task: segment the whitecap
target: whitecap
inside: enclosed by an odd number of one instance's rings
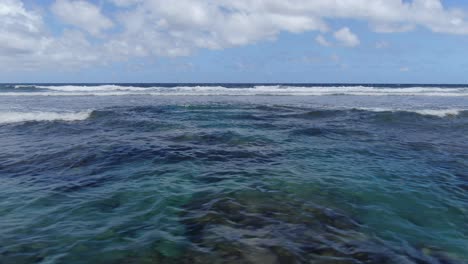
[[[425,109],[421,110],[417,110],[413,111],[415,112],[422,115],[426,115],[442,117],[451,116],[456,116],[460,114],[460,113],[465,110],[457,109]]]
[[[398,108],[394,109],[390,108],[355,108],[355,109],[367,111],[378,112],[409,112],[416,113],[421,115],[432,116],[441,117],[456,116],[460,114],[462,112],[467,110],[459,109],[406,109]]]
[[[35,112],[0,112],[0,124],[11,123],[25,122],[34,121],[78,121],[88,119],[93,111],[69,112],[43,112],[37,111]]]
[[[147,88],[139,87],[128,86],[112,85],[108,85],[86,86],[68,85],[65,85],[61,86],[34,86],[37,88],[42,89],[46,89],[55,91],[70,92],[82,92],[111,91],[142,91],[147,90]]]
[[[99,96],[145,95],[160,96],[168,95],[173,96],[281,96],[321,96],[344,95],[369,96],[468,96],[468,87],[458,88],[428,87],[393,88],[387,87],[351,86],[299,86],[277,85],[261,85],[244,88],[237,87],[209,86],[191,86],[163,87],[141,87],[118,85],[83,85],[43,86],[17,85],[16,88],[33,87],[43,90],[44,89],[49,91],[27,92],[18,92],[0,93],[1,96],[9,95],[12,96],[88,96],[92,95]]]

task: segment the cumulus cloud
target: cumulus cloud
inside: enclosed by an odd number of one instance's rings
[[[31,10],[27,10],[22,2],[18,0],[0,0],[0,37],[0,65],[5,71],[18,69],[25,70],[32,70],[44,67],[82,67],[88,65],[95,64],[100,58],[102,49],[92,45],[86,36],[80,32],[69,30],[65,30],[61,36],[55,37],[50,34],[40,14]]]
[[[315,40],[319,45],[327,47],[331,46],[331,44],[328,40],[327,41],[323,35],[318,35],[315,39]]]
[[[321,32],[314,41],[325,46],[331,43],[322,35],[330,31],[340,44],[351,47],[359,46],[360,40],[347,26],[336,31],[327,24],[332,20],[338,19],[363,21],[369,24],[370,31],[389,33],[414,30],[423,27],[437,33],[468,35],[468,25],[464,10],[444,7],[441,0],[342,0],[338,1],[320,0],[309,1],[297,0],[179,0],[170,1],[160,0],[102,0],[99,7],[95,1],[75,0],[55,0],[50,6],[46,6],[64,25],[57,25],[44,19],[45,15],[27,8],[21,0],[0,0],[0,63],[12,63],[20,65],[89,65],[95,62],[103,62],[128,59],[137,56],[187,56],[200,49],[222,49],[246,45],[262,41],[274,41],[281,32],[300,33],[310,31]],[[53,27],[54,35],[49,33]]]
[[[354,47],[359,45],[360,44],[360,40],[359,39],[348,27],[345,27],[339,30],[334,33],[334,37],[343,45],[349,47]]]
[[[64,23],[72,25],[82,29],[94,35],[98,35],[104,30],[111,28],[113,25],[112,21],[103,15],[98,7],[88,2],[79,0],[57,0],[52,6],[51,8],[54,14],[60,18]]]
[[[140,47],[143,53],[150,54],[176,56],[190,54],[193,50],[201,48],[218,49],[245,45],[264,40],[274,40],[280,32],[285,31],[296,33],[315,30],[324,31],[328,29],[324,21],[314,16],[291,14],[283,12],[271,12],[267,10],[256,10],[255,7],[241,6],[238,2],[178,0],[169,3],[163,0],[152,0],[148,1],[141,1],[130,10],[126,10],[119,14],[121,24],[124,28],[124,32],[109,45],[116,50],[120,47]],[[119,0],[117,5],[128,5],[135,4],[135,1],[125,1]]]
[[[13,55],[22,54],[26,54],[34,51],[46,39],[43,39],[41,33],[43,26],[43,22],[41,17],[39,14],[32,12],[28,12],[24,7],[22,2],[15,0],[0,0],[0,55],[5,56],[9,54]]]

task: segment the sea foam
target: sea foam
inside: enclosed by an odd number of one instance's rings
[[[463,112],[468,110],[460,109],[404,109],[396,108],[398,109],[384,108],[356,108],[359,110],[369,111],[376,112],[410,112],[428,116],[444,117],[451,116],[456,116]]]
[[[77,121],[84,120],[90,117],[92,111],[83,111],[79,112],[0,112],[0,124],[11,123],[25,122],[34,121]]]
[[[468,87],[454,88],[432,87],[417,87],[401,88],[358,86],[313,86],[309,87],[305,86],[271,85],[261,85],[244,88],[236,87],[210,86],[192,86],[160,87],[156,86],[150,87],[141,87],[117,85],[76,85],[52,86],[16,85],[17,92],[0,93],[0,95],[23,96],[117,96],[128,95],[177,96],[264,96],[319,96],[342,95],[371,96],[450,96],[454,97],[463,96],[468,96]],[[38,88],[37,92],[25,92],[20,90],[23,88]]]

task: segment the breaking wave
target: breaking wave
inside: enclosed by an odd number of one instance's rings
[[[35,86],[36,88],[56,91],[71,92],[82,92],[99,91],[103,92],[110,91],[144,91],[148,89],[146,88],[140,87],[126,86],[110,85],[88,86],[87,86],[65,85],[63,86]]]
[[[27,112],[10,111],[0,112],[0,124],[18,123],[25,122],[63,121],[68,122],[85,120],[95,115],[106,119],[112,116],[117,115],[120,110],[112,109],[108,111],[90,111],[92,110],[75,112],[45,112],[41,111]],[[373,108],[359,108],[337,109],[329,108],[331,109],[320,109],[313,112],[327,113],[331,111],[338,113],[345,113],[351,109],[368,112],[386,113],[400,113],[407,114],[411,113],[423,116],[431,116],[443,118],[446,117],[455,117],[467,112],[468,110],[458,109],[413,109],[415,110],[407,109]],[[108,112],[108,114],[103,116],[101,113]],[[136,109],[130,109],[133,113]]]
[[[277,85],[261,85],[248,87],[201,86],[187,86],[165,87],[154,86],[146,87],[142,87],[118,85],[64,85],[60,86],[54,85],[15,85],[14,92],[0,93],[0,95],[23,96],[37,95],[42,96],[119,96],[123,95],[184,96],[253,96],[257,95],[270,96],[313,96],[346,95],[371,96],[468,96],[468,87],[409,87],[405,88],[385,87],[355,86],[299,86]]]
[[[453,116],[457,116],[463,112],[467,111],[468,110],[458,109],[399,109],[379,108],[358,108],[356,109],[361,110],[375,112],[406,112],[415,113],[420,115],[429,116],[444,117]]]
[[[78,121],[88,119],[93,111],[83,111],[81,112],[0,112],[0,124],[15,123],[23,122],[40,121]]]

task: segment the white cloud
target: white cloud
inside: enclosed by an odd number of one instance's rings
[[[14,65],[32,67],[36,65],[67,65],[73,67],[86,66],[98,62],[107,62],[115,60],[123,60],[137,56],[183,56],[188,55],[199,49],[221,49],[245,45],[262,41],[274,41],[281,32],[300,33],[308,31],[329,32],[328,21],[335,19],[357,20],[367,22],[371,31],[388,33],[414,30],[423,27],[437,33],[458,34],[468,35],[468,23],[463,10],[443,7],[441,0],[342,0],[338,1],[322,0],[176,0],[172,1],[158,0],[103,0],[98,2],[102,5],[111,5],[112,14],[104,15],[101,6],[96,5],[96,1],[72,0],[56,0],[49,8],[64,24],[77,28],[65,30],[58,36],[51,36],[47,23],[40,13],[26,8],[20,0],[0,0],[0,65]],[[349,28],[345,27],[332,34],[341,44],[351,47],[359,45],[360,40]],[[325,46],[332,44],[322,35],[318,35],[314,41]],[[107,36],[96,41],[92,38],[103,36],[104,31]],[[90,33],[84,34],[77,29]]]
[[[63,67],[67,68],[80,67],[93,64],[100,60],[101,53],[100,48],[93,46],[83,34],[79,32],[66,30],[60,37],[54,37],[49,34],[42,18],[38,12],[27,10],[21,1],[17,0],[0,0],[0,37],[0,68],[7,70],[13,70],[17,69],[26,70],[32,70],[45,67]]]
[[[360,40],[359,39],[348,27],[345,27],[339,30],[334,33],[334,37],[343,45],[349,47],[354,47],[359,45],[360,44]]]
[[[201,48],[217,49],[245,45],[263,40],[273,40],[282,31],[297,33],[313,30],[327,30],[326,24],[320,19],[313,16],[291,14],[280,12],[269,12],[265,10],[256,10],[249,7],[236,7],[237,3],[218,1],[182,0],[171,2],[160,0],[143,1],[132,10],[122,12],[120,21],[125,29],[124,33],[119,37],[119,41],[125,45],[140,46],[148,53],[160,55],[184,55],[196,49]],[[130,4],[126,2],[119,1],[120,4]]]
[[[100,9],[96,6],[88,2],[79,0],[56,0],[51,8],[54,14],[61,19],[64,23],[72,25],[82,29],[92,34],[97,36],[103,31],[112,27],[113,25],[112,21],[101,13]]]
[[[327,41],[323,35],[318,35],[315,39],[315,40],[319,45],[327,47],[331,46],[332,45],[328,40]]]
[[[37,49],[41,44],[42,38],[41,33],[43,25],[42,19],[37,13],[29,12],[24,8],[23,3],[17,0],[0,0],[0,55],[5,56],[9,54],[15,56],[19,54],[25,54],[30,53]]]
[[[408,67],[402,67],[398,70],[400,70],[400,72],[409,72],[410,70],[410,68]]]

